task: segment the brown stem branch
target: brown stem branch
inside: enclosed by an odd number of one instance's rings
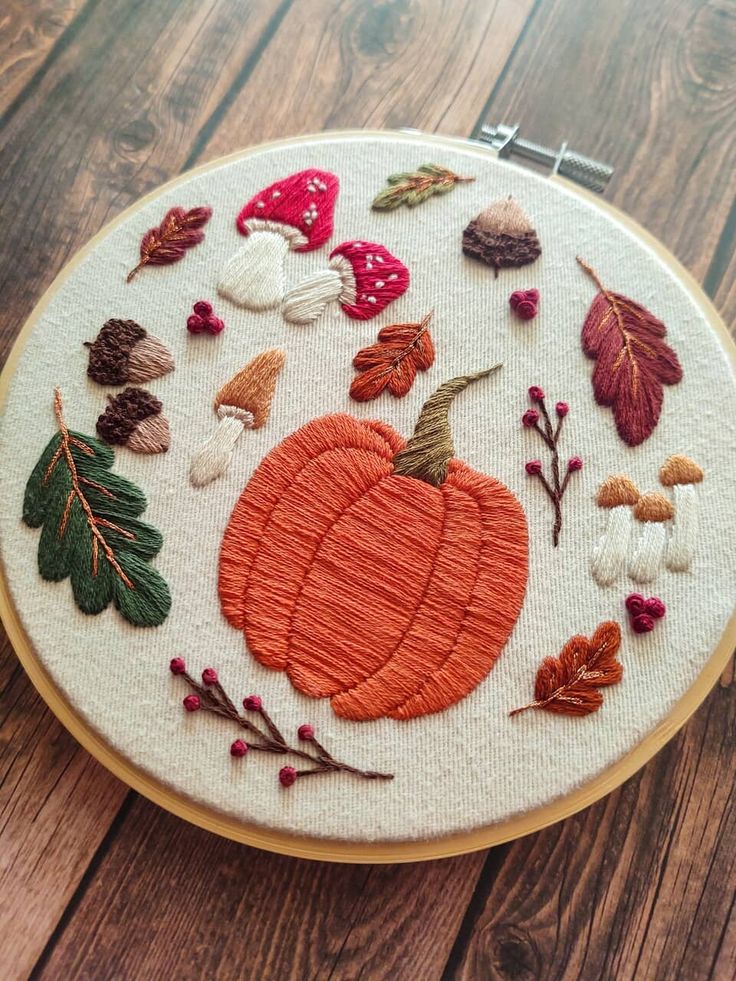
[[[313,737],[311,741],[317,751],[317,755],[288,744],[266,711],[262,707],[258,711],[269,731],[264,732],[246,718],[239,712],[219,681],[209,686],[198,683],[186,670],[178,673],[199,697],[201,708],[235,723],[251,735],[258,736],[261,741],[247,743],[250,748],[279,755],[292,755],[317,766],[313,769],[296,771],[298,775],[302,776],[314,773],[347,772],[366,779],[375,779],[388,780],[393,779],[393,774],[364,770],[337,760]]]

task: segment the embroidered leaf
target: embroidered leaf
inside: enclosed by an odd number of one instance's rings
[[[114,452],[96,439],[68,430],[63,418],[60,392],[55,391],[55,407],[59,431],[48,444],[27,483],[23,509],[23,521],[31,528],[41,528],[38,551],[38,566],[42,579],[58,582],[69,577],[76,604],[86,614],[98,614],[113,602],[125,619],[137,626],[158,626],[168,615],[171,603],[168,585],[148,563],[161,549],[162,537],[158,530],[136,519],[146,508],[146,498],[137,486],[110,470],[114,461]]]
[[[595,283],[599,291],[589,309],[582,330],[582,344],[585,354],[597,362],[591,379],[597,404],[612,408],[617,429],[622,440],[630,446],[639,445],[653,433],[661,414],[664,384],[673,385],[680,381],[683,373],[676,354],[663,340],[666,335],[666,326],[645,308],[621,294],[607,290],[590,267],[578,257],[578,262]]]
[[[389,187],[380,192],[374,199],[371,206],[375,210],[393,210],[401,206],[414,207],[436,194],[442,194],[452,190],[457,183],[474,181],[475,177],[463,177],[442,166],[431,164],[426,164],[419,167],[416,172],[397,173],[389,176],[387,180]]]
[[[554,713],[581,716],[597,711],[603,703],[603,696],[597,689],[618,683],[623,675],[623,665],[615,658],[620,647],[621,634],[619,625],[611,620],[601,624],[590,639],[580,635],[575,636],[566,643],[559,656],[545,658],[538,671],[535,686],[535,699],[532,703],[512,711],[509,715],[513,716],[532,708],[543,709]]]
[[[187,251],[204,240],[204,233],[201,229],[206,225],[212,214],[212,209],[208,207],[196,207],[188,211],[180,207],[174,207],[167,212],[160,226],[151,229],[143,236],[140,247],[140,260],[137,266],[129,272],[126,281],[130,282],[145,265],[166,265],[174,263],[182,259]]]
[[[435,360],[435,350],[428,328],[432,315],[431,311],[420,323],[395,324],[384,327],[378,334],[378,342],[359,351],[352,362],[360,374],[353,382],[350,389],[350,396],[357,401],[367,401],[375,399],[387,388],[391,394],[398,398],[404,397],[412,387],[417,370],[427,371]]]

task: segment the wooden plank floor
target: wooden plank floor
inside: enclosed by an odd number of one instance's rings
[[[71,255],[106,222],[136,198],[189,166],[272,137],[346,126],[410,127],[468,136],[486,120],[522,121],[530,137],[555,144],[564,136],[574,148],[617,164],[608,197],[658,235],[701,281],[730,324],[736,316],[736,6],[729,0],[275,0],[4,0],[0,16],[0,229],[0,355],[2,359],[39,296]],[[0,669],[0,977],[63,979],[449,979],[733,979],[736,975],[736,814],[732,763],[736,746],[736,703],[732,669],[681,733],[648,766],[608,798],[557,826],[488,852],[422,865],[383,867],[332,866],[267,855],[186,826],[121,785],[74,744],[36,696],[5,639]]]

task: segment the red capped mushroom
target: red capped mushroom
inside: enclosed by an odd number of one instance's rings
[[[300,324],[311,323],[321,315],[328,303],[338,301],[347,315],[354,319],[368,320],[382,312],[388,304],[405,292],[409,284],[409,272],[405,265],[381,245],[362,241],[349,241],[337,246],[331,253],[328,268],[309,276],[286,294],[282,309],[285,320]]]
[[[248,238],[246,243],[229,261],[218,285],[219,294],[240,306],[260,310],[278,306],[284,293],[284,279],[283,262],[289,249],[304,252],[321,247],[332,235],[334,207],[339,188],[339,180],[334,174],[314,168],[298,172],[263,189],[246,204],[237,217],[237,229]]]

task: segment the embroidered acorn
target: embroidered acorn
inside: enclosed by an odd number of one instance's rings
[[[167,451],[170,444],[170,433],[168,420],[162,413],[162,402],[147,390],[128,387],[117,396],[108,396],[109,404],[104,413],[99,416],[96,427],[101,438],[111,445],[124,445],[134,452],[144,454],[154,454]]]
[[[339,189],[339,180],[334,174],[316,169],[309,169],[294,174],[263,189],[244,206],[237,218],[238,231],[247,237],[246,244],[229,260],[218,285],[219,294],[240,306],[255,310],[263,310],[278,306],[282,299],[285,285],[283,264],[289,250],[304,252],[320,248],[332,235],[334,208]]]
[[[140,383],[160,377],[174,369],[174,361],[171,353],[161,340],[151,335],[133,320],[110,319],[103,326],[93,342],[84,342],[89,349],[88,376],[101,385],[124,385],[128,383]]]
[[[268,418],[278,376],[284,364],[286,355],[282,350],[272,349],[261,353],[254,358],[219,390],[214,401],[214,408],[219,420],[217,429],[192,459],[190,466],[190,482],[197,487],[206,485],[226,472],[230,464],[235,444],[245,429],[257,429],[264,425]]]
[[[634,483],[626,475],[613,475],[604,480],[597,491],[596,500],[597,505],[609,511],[607,526],[605,532],[594,549],[591,566],[593,575],[600,586],[611,585],[622,571],[628,557],[633,527],[632,509],[638,502],[640,494]]]
[[[494,268],[496,277],[500,268],[520,267],[534,262],[542,252],[537,234],[527,216],[510,195],[507,199],[494,202],[469,223],[463,232],[462,246],[464,254]]]
[[[698,534],[698,512],[695,485],[703,481],[704,475],[703,470],[691,459],[684,455],[676,454],[669,457],[660,468],[659,479],[663,486],[673,488],[675,512],[671,535],[666,554],[666,565],[671,571],[680,572],[689,569],[694,555]]]
[[[665,523],[674,517],[674,509],[672,503],[662,494],[655,492],[649,492],[642,495],[634,506],[633,515],[644,527],[632,551],[629,566],[629,576],[636,581],[644,583],[654,580],[663,561],[666,544],[666,532]]]
[[[360,420],[344,413],[320,416],[286,438],[263,459],[240,496],[222,539],[218,587],[222,611],[233,627],[244,632],[249,652],[264,666],[285,671],[295,689],[312,697],[329,698],[336,715],[361,722],[386,717],[405,720],[444,710],[466,696],[488,675],[514,627],[523,603],[528,573],[528,535],[524,512],[518,500],[499,480],[478,472],[456,459],[448,416],[453,400],[468,387],[491,373],[497,367],[445,381],[427,401],[407,442],[386,423]]]
[[[409,272],[405,265],[381,245],[362,241],[349,241],[341,244],[331,252],[328,268],[311,275],[288,292],[284,299],[282,313],[287,321],[299,324],[309,324],[320,317],[329,303],[337,301],[348,316],[354,319],[367,320],[379,314],[394,300],[405,292],[409,284]]]

